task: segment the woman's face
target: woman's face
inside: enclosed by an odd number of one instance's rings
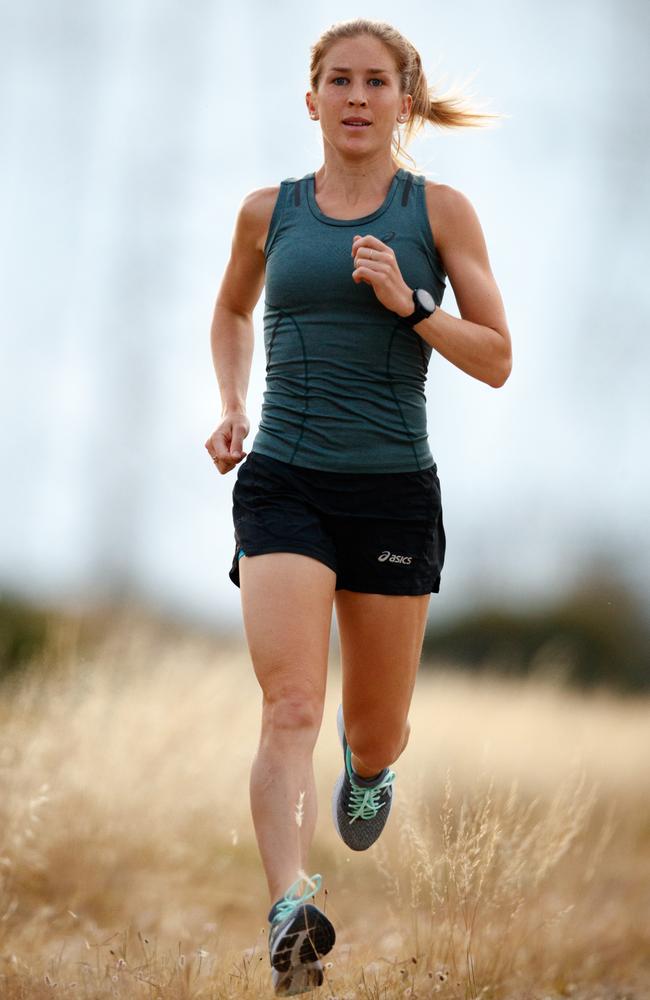
[[[342,39],[332,44],[323,59],[317,92],[307,92],[306,99],[309,112],[318,114],[325,142],[345,155],[366,157],[390,148],[398,116],[408,114],[412,101],[411,96],[402,94],[396,65],[390,50],[379,40],[371,36],[363,35],[348,39]],[[348,120],[357,118],[363,120],[368,124],[354,124]]]

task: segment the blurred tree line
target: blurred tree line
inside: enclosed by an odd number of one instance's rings
[[[490,669],[502,674],[521,675],[537,674],[572,687],[585,689],[605,687],[623,694],[634,694],[650,690],[650,617],[648,609],[631,590],[621,583],[601,580],[582,583],[550,605],[516,610],[501,607],[481,608],[464,614],[450,623],[429,626],[425,636],[423,657],[433,660],[444,659],[465,669],[475,671]]]
[[[574,688],[606,687],[624,695],[650,691],[650,630],[648,610],[622,583],[583,583],[551,605],[521,611],[502,607],[473,609],[444,624],[429,623],[424,639],[423,660],[425,667],[441,661],[468,671],[488,670],[507,675],[539,675]],[[0,592],[0,684],[11,676],[16,680],[27,665],[54,663],[61,655],[83,657],[116,625],[120,609],[103,608],[91,613],[73,615],[59,610],[32,605],[15,596]],[[183,632],[183,624],[164,618],[157,623],[161,634],[177,635]]]

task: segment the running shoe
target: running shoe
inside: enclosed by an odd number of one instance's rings
[[[320,958],[332,948],[335,942],[335,930],[328,918],[315,906],[306,902],[320,889],[322,878],[319,873],[306,880],[309,887],[302,895],[298,895],[302,879],[297,880],[288,890],[286,894],[271,907],[268,917],[270,923],[269,938],[269,953],[272,970],[272,983],[277,996],[291,996],[307,992],[321,986],[323,982],[323,968]]]
[[[393,791],[391,787],[396,775],[389,768],[385,768],[376,776],[366,779],[356,774],[352,767],[351,752],[346,739],[341,704],[337,714],[337,728],[344,755],[344,768],[335,785],[332,798],[332,812],[335,828],[347,846],[353,850],[360,851],[368,849],[379,837],[386,823],[391,808]]]

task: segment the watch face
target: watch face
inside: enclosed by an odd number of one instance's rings
[[[434,311],[436,307],[435,301],[432,295],[425,289],[419,288],[416,292],[417,299],[419,304],[430,313]]]

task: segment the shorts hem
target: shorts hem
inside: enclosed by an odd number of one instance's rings
[[[431,593],[439,593],[440,587],[440,582],[438,581],[433,583],[429,589],[416,588],[414,585],[411,589],[401,587],[388,588],[384,587],[381,590],[374,586],[361,584],[356,586],[343,583],[337,583],[335,590],[343,589],[358,593],[379,594],[386,596],[425,596]]]
[[[307,546],[295,547],[289,547],[286,543],[275,546],[265,546],[254,551],[244,551],[244,557],[253,557],[257,555],[273,553],[274,552],[286,552],[306,555],[318,560],[324,564],[336,574],[337,572],[335,565],[325,557],[322,551],[311,549]]]

